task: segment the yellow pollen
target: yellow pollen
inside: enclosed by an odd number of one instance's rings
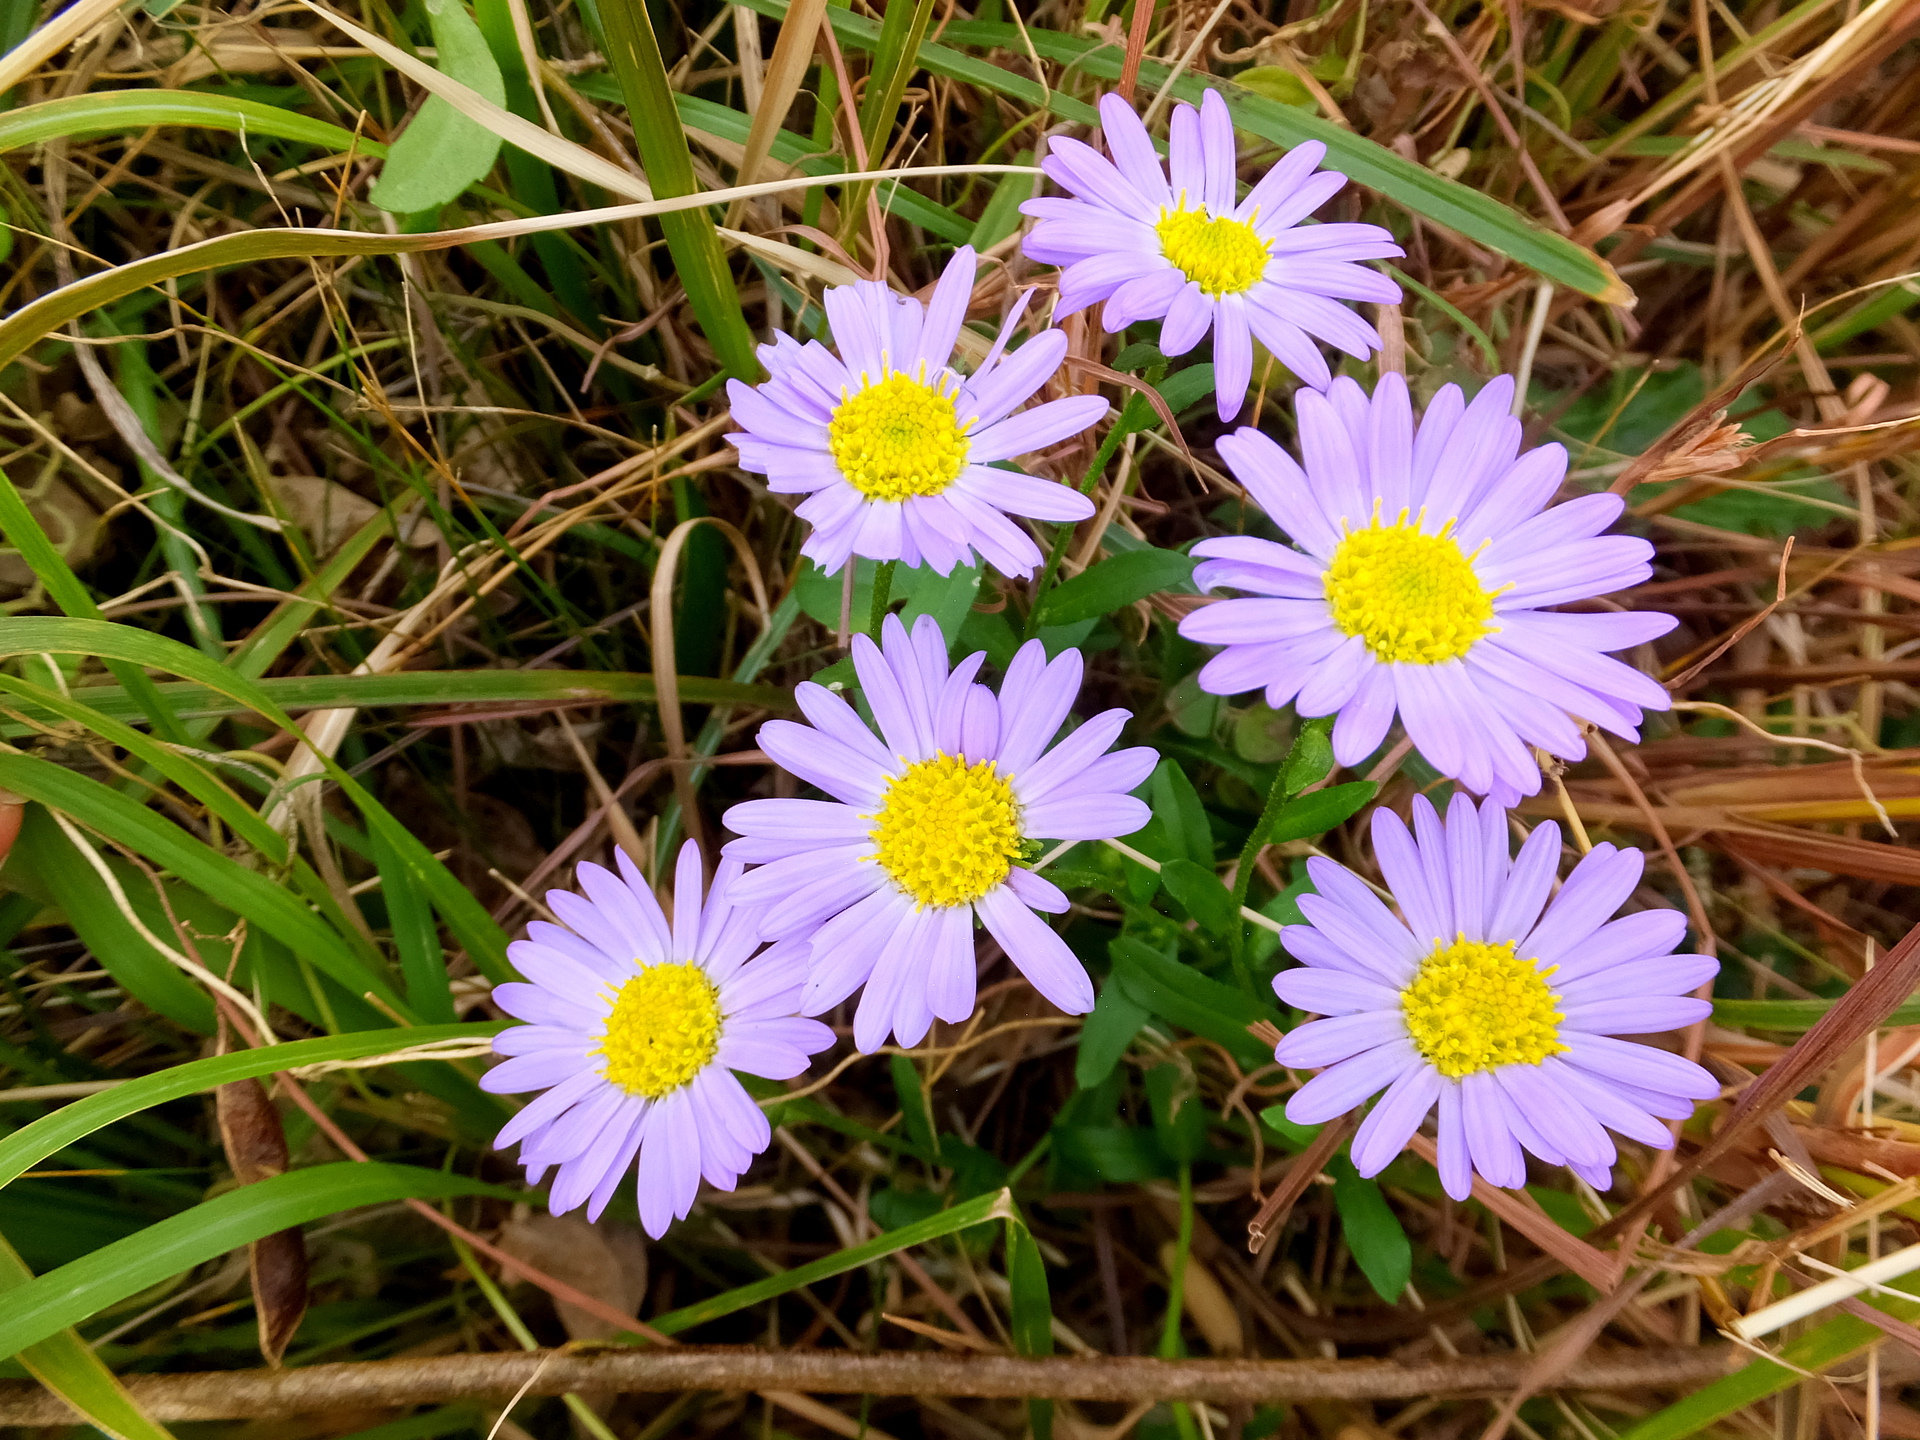
[[[958,421],[953,397],[940,388],[895,370],[841,400],[828,423],[828,444],[840,473],[870,501],[894,501],[939,494],[963,471],[970,450],[965,426]]]
[[[598,1052],[606,1057],[605,1076],[612,1084],[649,1099],[658,1099],[686,1085],[715,1057],[721,1028],[717,989],[698,965],[691,963],[664,963],[648,967],[620,987]]]
[[[1405,1020],[1417,1049],[1442,1074],[1452,1079],[1513,1064],[1536,1064],[1569,1048],[1559,1040],[1560,998],[1546,983],[1558,966],[1542,970],[1533,960],[1516,957],[1514,942],[1486,943],[1461,938],[1449,945],[1439,945],[1422,963],[1412,983],[1400,994]]]
[[[999,775],[992,760],[968,765],[962,757],[943,755],[911,764],[905,773],[889,782],[871,839],[876,843],[878,864],[922,906],[947,907],[975,902],[1004,880],[1022,848],[1018,810],[1009,781]]]
[[[1155,229],[1167,259],[1212,298],[1245,292],[1264,276],[1270,255],[1266,244],[1249,223],[1224,216],[1214,217],[1203,207],[1163,211]]]
[[[1380,661],[1431,664],[1457,659],[1492,630],[1494,592],[1483,590],[1467,555],[1444,528],[1437,534],[1422,533],[1417,524],[1408,524],[1403,510],[1399,524],[1383,527],[1377,518],[1365,529],[1350,531],[1340,543],[1323,577],[1335,627],[1348,636],[1361,635],[1369,651]]]

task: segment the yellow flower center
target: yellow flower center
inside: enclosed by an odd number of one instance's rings
[[[1461,939],[1439,946],[1423,961],[1412,983],[1400,994],[1404,1016],[1417,1049],[1443,1075],[1454,1078],[1515,1064],[1535,1064],[1568,1048],[1558,1037],[1559,997],[1546,982],[1558,966],[1542,971],[1533,960],[1516,957],[1514,942],[1488,943]]]
[[[844,398],[831,415],[828,430],[829,449],[841,474],[870,501],[895,501],[939,494],[963,471],[970,450],[965,425],[959,424],[952,396],[937,386],[896,371]]]
[[[720,1026],[718,991],[699,966],[692,962],[651,965],[620,988],[598,1052],[606,1056],[605,1078],[631,1093],[656,1100],[686,1085],[713,1059],[718,1045]]]
[[[1021,849],[1019,814],[1009,781],[998,774],[992,760],[968,765],[962,757],[942,755],[910,765],[905,773],[889,782],[871,837],[877,847],[876,859],[898,885],[914,897],[920,906],[947,907],[974,902],[1003,881]]]
[[[1402,514],[1400,523],[1383,527],[1377,518],[1368,528],[1349,532],[1337,548],[1323,579],[1335,626],[1344,634],[1361,636],[1372,655],[1384,662],[1438,663],[1459,658],[1495,627],[1492,622],[1494,593],[1483,590],[1466,554],[1444,528],[1437,534],[1424,534]]]
[[[1203,207],[1164,211],[1155,227],[1166,258],[1210,297],[1245,292],[1263,277],[1270,256],[1267,245],[1248,222],[1212,215]]]

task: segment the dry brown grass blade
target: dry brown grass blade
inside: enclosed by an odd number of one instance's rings
[[[1351,1116],[1325,1124],[1312,1142],[1291,1164],[1279,1184],[1263,1203],[1254,1218],[1249,1222],[1247,1249],[1257,1255],[1283,1225],[1288,1214],[1352,1130],[1354,1123]]]
[[[783,20],[766,71],[758,105],[753,108],[751,126],[735,180],[740,185],[753,183],[812,63],[820,23],[825,14],[827,0],[794,0]],[[728,212],[727,225],[737,226],[742,204],[738,201]]]
[[[715,516],[695,516],[676,525],[663,546],[654,573],[650,595],[650,617],[653,665],[659,711],[684,827],[705,852],[708,848],[704,825],[699,813],[688,765],[690,758],[680,700],[674,633],[676,618],[672,599],[679,560],[694,531],[702,524],[712,525],[730,542],[747,576],[764,626],[772,609],[756,556],[738,528]],[[724,624],[723,616],[698,617],[703,623]],[[668,857],[655,857],[664,864]]]
[[[1519,1196],[1485,1182],[1476,1172],[1473,1177],[1473,1198],[1563,1266],[1605,1294],[1614,1290],[1619,1280],[1619,1268],[1613,1260],[1558,1225],[1520,1192]],[[1426,1135],[1415,1133],[1407,1146],[1430,1165],[1438,1167],[1437,1146]]]
[[[1721,430],[1728,408],[1747,390],[1779,365],[1798,336],[1798,332],[1769,341],[1768,350],[1741,366],[1739,370],[1693,408],[1628,465],[1608,487],[1610,493],[1625,494],[1670,469],[1682,456],[1701,453],[1712,436]],[[1785,343],[1773,349],[1784,337]]]

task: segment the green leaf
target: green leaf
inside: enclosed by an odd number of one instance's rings
[[[1146,1074],[1146,1087],[1153,1116],[1155,1137],[1163,1151],[1178,1163],[1191,1164],[1203,1152],[1206,1136],[1206,1111],[1192,1085],[1191,1072],[1180,1065],[1169,1063],[1157,1066]]]
[[[890,1071],[903,1119],[903,1127],[909,1140],[929,1154],[939,1154],[940,1147],[927,1097],[917,1069],[910,1057],[896,1054],[890,1057]]]
[[[171,1440],[167,1430],[148,1418],[90,1346],[69,1327],[21,1351],[17,1358],[37,1381],[67,1401],[94,1426],[115,1440]],[[12,1292],[35,1277],[4,1238],[0,1236],[0,1295]]]
[[[1168,854],[1154,856],[1163,859],[1184,857],[1202,865],[1211,865],[1213,858],[1213,840],[1210,823],[1196,790],[1183,769],[1171,759],[1162,759],[1152,776],[1150,786],[1151,803],[1155,816],[1174,848]]]
[[[905,1225],[863,1245],[839,1250],[821,1259],[656,1317],[651,1323],[663,1333],[676,1334],[822,1280],[833,1278],[905,1249],[982,1224],[1016,1215],[1011,1193],[1005,1189],[960,1204],[914,1224]]]
[[[1149,547],[1111,556],[1057,586],[1045,599],[1042,622],[1049,626],[1068,624],[1109,614],[1154,593],[1191,580],[1196,561],[1177,552]]]
[[[1318,1125],[1302,1125],[1292,1121],[1286,1116],[1284,1103],[1262,1108],[1259,1114],[1260,1121],[1276,1134],[1288,1148],[1297,1152],[1306,1149],[1319,1134],[1322,1127]]]
[[[920,615],[931,615],[939,625],[950,649],[955,644],[976,600],[983,575],[983,567],[977,563],[969,566],[956,566],[948,576],[940,576],[927,567],[895,572],[894,583],[898,594],[903,580],[912,576],[910,598],[900,614],[901,622],[910,629]]]
[[[1083,1023],[1076,1056],[1075,1078],[1078,1088],[1091,1089],[1105,1081],[1134,1038],[1150,1017],[1149,1011],[1130,998],[1122,984],[1110,979],[1102,989],[1093,1010]]]
[[[1346,1156],[1335,1156],[1327,1166],[1334,1177],[1334,1198],[1349,1251],[1377,1294],[1390,1305],[1398,1301],[1411,1277],[1411,1246],[1400,1220],[1387,1202],[1377,1181],[1360,1176]]]
[[[1021,1221],[1010,1216],[1006,1221],[1007,1269],[1010,1297],[1010,1334],[1016,1354],[1027,1357],[1040,1357],[1054,1354],[1054,1339],[1051,1326],[1053,1310],[1044,1260],[1032,1235]],[[1034,1440],[1049,1440],[1053,1432],[1053,1404],[1051,1400],[1028,1399],[1029,1420]]]
[[[395,143],[368,198],[384,209],[400,214],[436,211],[491,172],[502,144],[501,137],[463,114],[438,95],[430,95]],[[460,0],[424,0],[437,52],[436,68],[502,107],[507,99],[502,74],[480,30]]]
[[[1322,717],[1305,722],[1284,759],[1281,781],[1283,794],[1294,796],[1331,773],[1334,763],[1330,737],[1332,717]]]
[[[412,1198],[433,1199],[480,1195],[520,1201],[524,1193],[434,1169],[372,1162],[341,1162],[292,1171],[233,1189],[27,1282],[11,1292],[0,1320],[0,1358],[8,1357],[162,1281],[268,1235],[344,1211]]]
[[[1114,967],[1113,978],[1136,1004],[1184,1028],[1219,1043],[1247,1068],[1269,1063],[1271,1052],[1245,1028],[1262,1020],[1277,1024],[1281,1016],[1273,1007],[1162,955],[1140,941],[1123,935],[1108,944]]]
[[[1379,788],[1375,782],[1354,781],[1299,796],[1285,803],[1275,814],[1265,838],[1269,844],[1316,837],[1349,819],[1370,801]]]
[[[143,1110],[228,1083],[326,1062],[356,1060],[441,1041],[486,1039],[506,1028],[504,1023],[488,1022],[347,1033],[234,1052],[175,1065],[67,1104],[0,1139],[0,1187],[98,1130]]]
[[[1160,875],[1162,886],[1206,932],[1217,935],[1230,935],[1239,923],[1239,911],[1230,892],[1214,871],[1190,860],[1178,859],[1164,863]]]
[[[0,113],[0,151],[27,148],[49,140],[166,126],[182,126],[225,130],[319,145],[334,153],[354,152],[378,158],[389,153],[386,145],[288,108],[218,94],[177,90],[110,90],[74,95]]]
[[[1215,393],[1216,387],[1213,362],[1203,362],[1185,367],[1155,385],[1170,410],[1177,415]]]

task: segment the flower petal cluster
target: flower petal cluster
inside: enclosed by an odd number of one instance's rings
[[[643,1226],[655,1238],[689,1212],[701,1179],[728,1191],[771,1139],[768,1123],[733,1071],[779,1080],[797,1075],[835,1038],[827,1026],[796,1014],[807,967],[804,946],[761,947],[754,916],[733,895],[742,866],[723,862],[703,903],[699,849],[690,841],[677,858],[673,920],[669,922],[644,878],[622,852],[619,875],[591,863],[579,866],[580,894],[554,889],[545,898],[564,926],[535,921],[508,955],[527,982],[502,984],[492,992],[501,1009],[524,1022],[497,1035],[493,1048],[507,1059],[481,1078],[482,1089],[498,1093],[544,1091],[509,1121],[494,1142],[499,1149],[518,1143],[530,1183],[557,1166],[549,1203],[556,1215],[586,1204],[589,1220],[601,1214],[624,1175],[637,1164],[638,1204]]]
[[[801,550],[824,571],[837,571],[854,556],[929,566],[943,575],[979,554],[1009,577],[1029,575],[1042,560],[1033,539],[1010,516],[1074,523],[1093,514],[1092,503],[1070,486],[996,466],[1079,434],[1108,412],[1107,401],[1096,395],[1071,396],[1020,409],[1057,372],[1068,347],[1064,333],[1052,328],[1009,352],[1007,345],[1022,313],[1016,307],[985,361],[970,377],[959,374],[952,361],[977,272],[975,251],[963,246],[953,255],[927,305],[871,280],[827,289],[823,301],[838,355],[816,340],[802,343],[783,333],[758,352],[772,379],[753,387],[734,379],[728,383],[741,469],[766,476],[772,492],[807,496],[796,512],[813,527]]]
[[[1372,829],[1376,855],[1399,915],[1345,866],[1317,857],[1307,862],[1315,890],[1298,901],[1309,923],[1284,929],[1282,943],[1304,965],[1278,974],[1273,987],[1283,1002],[1324,1017],[1294,1029],[1275,1049],[1278,1062],[1319,1072],[1288,1101],[1286,1116],[1300,1125],[1331,1121],[1384,1090],[1352,1141],[1352,1160],[1362,1176],[1379,1173],[1437,1106],[1439,1176],[1449,1196],[1467,1198],[1474,1173],[1509,1189],[1525,1183],[1524,1149],[1549,1165],[1566,1165],[1599,1190],[1609,1188],[1616,1151],[1609,1130],[1654,1148],[1671,1148],[1666,1121],[1689,1117],[1695,1102],[1718,1095],[1717,1081],[1700,1066],[1668,1051],[1614,1037],[1674,1030],[1706,1018],[1712,1006],[1688,994],[1714,978],[1719,963],[1706,955],[1672,953],[1687,929],[1682,914],[1659,908],[1610,919],[1640,882],[1642,853],[1599,844],[1576,865],[1555,895],[1561,836],[1553,821],[1540,823],[1510,860],[1505,809],[1456,794],[1443,821],[1425,797],[1415,798],[1413,830],[1388,809],[1375,810]]]
[[[1199,672],[1202,689],[1226,696],[1264,687],[1267,704],[1315,717],[1338,712],[1332,743],[1340,764],[1355,765],[1380,746],[1397,712],[1415,746],[1442,774],[1505,803],[1539,790],[1540,772],[1530,745],[1572,761],[1586,755],[1581,719],[1633,741],[1642,711],[1669,708],[1662,686],[1606,653],[1649,642],[1674,628],[1672,616],[1642,612],[1565,613],[1547,608],[1598,597],[1646,581],[1653,549],[1644,539],[1604,533],[1623,511],[1622,497],[1597,493],[1550,506],[1566,472],[1566,453],[1557,443],[1520,453],[1522,428],[1510,413],[1514,382],[1499,376],[1468,404],[1457,386],[1442,387],[1416,424],[1404,378],[1388,373],[1370,397],[1351,379],[1295,395],[1303,466],[1261,432],[1246,426],[1217,442],[1230,470],[1298,549],[1251,536],[1208,539],[1194,546],[1197,586],[1249,592],[1195,611],[1179,627],[1186,639],[1225,647]]]
[[[1022,212],[1041,220],[1022,244],[1027,258],[1063,266],[1057,315],[1105,302],[1103,325],[1110,334],[1142,320],[1162,320],[1160,349],[1169,356],[1185,354],[1212,330],[1218,413],[1223,422],[1238,415],[1251,381],[1254,339],[1310,386],[1323,389],[1332,378],[1316,339],[1363,359],[1380,345],[1377,332],[1340,301],[1399,302],[1402,293],[1394,282],[1358,262],[1402,255],[1388,231],[1368,223],[1300,224],[1344,186],[1346,176],[1319,168],[1325,146],[1311,141],[1292,149],[1239,201],[1235,134],[1227,104],[1210,89],[1199,108],[1175,105],[1170,122],[1168,163],[1164,169],[1145,127],[1124,98],[1108,93],[1099,104],[1109,159],[1072,137],[1052,137],[1041,168],[1072,197],[1043,197],[1022,204]]]
[[[879,735],[835,692],[809,681],[795,690],[807,724],[770,720],[758,733],[760,747],[788,771],[832,797],[755,799],[731,807],[723,822],[739,836],[724,848],[729,859],[754,865],[733,888],[738,903],[758,908],[764,937],[808,946],[811,967],[800,1009],[811,1016],[830,1010],[865,985],[853,1022],[857,1046],[871,1052],[893,1034],[902,1046],[919,1043],[935,1018],[956,1023],[970,1016],[976,998],[975,917],[1039,992],[1068,1014],[1090,1011],[1095,995],[1083,964],[1038,914],[1067,911],[1065,893],[1029,868],[1036,840],[1094,840],[1130,834],[1150,818],[1147,804],[1127,794],[1149,775],[1158,756],[1146,747],[1107,753],[1131,715],[1122,708],[1096,715],[1054,744],[1082,684],[1083,661],[1074,649],[1049,662],[1038,640],[1019,649],[998,692],[974,681],[985,655],[977,652],[949,669],[945,638],[931,617],[920,617],[911,633],[890,615],[878,646],[862,635],[853,640],[853,660]]]

